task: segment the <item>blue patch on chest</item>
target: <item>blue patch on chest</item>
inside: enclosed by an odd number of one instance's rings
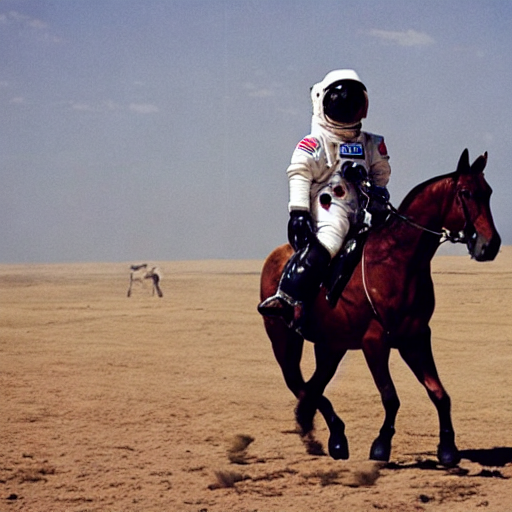
[[[364,159],[365,157],[364,147],[362,143],[345,143],[340,145],[340,149],[339,153],[341,157],[345,158],[349,158]]]

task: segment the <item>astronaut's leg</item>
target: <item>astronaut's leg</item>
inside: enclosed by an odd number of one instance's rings
[[[329,251],[331,258],[335,256],[341,248],[350,229],[352,219],[354,214],[354,210],[350,202],[344,200],[345,195],[337,196],[335,187],[334,191],[325,188],[319,195],[314,204],[313,211],[313,216],[316,221],[316,236],[319,242]]]
[[[314,300],[329,264],[331,257],[327,249],[321,245],[318,241],[314,241],[302,249],[292,255],[284,268],[276,294],[268,298],[258,306],[258,311],[264,316],[281,317],[289,327],[299,328],[304,305]]]
[[[331,259],[339,250],[350,227],[350,217],[353,211],[350,203],[346,201],[346,193],[340,194],[337,198],[331,187],[325,187],[312,201],[312,212],[316,225],[316,236],[317,240],[295,253],[290,259],[284,269],[276,294],[262,302],[258,307],[258,311],[265,316],[281,317],[291,327],[300,327],[300,320],[304,307],[315,299]]]
[[[319,198],[316,215],[317,219],[317,237],[329,250],[333,259],[343,246],[352,224],[355,220],[358,205],[357,198],[357,193],[354,186],[342,180],[337,184],[321,191]],[[352,272],[354,266],[357,262],[360,255],[360,244],[352,244],[353,239],[336,261],[336,273],[339,277],[327,285],[330,290],[328,297],[331,306],[337,301]],[[352,245],[356,250],[351,251]]]

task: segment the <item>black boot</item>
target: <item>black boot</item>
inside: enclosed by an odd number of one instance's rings
[[[313,302],[317,294],[320,285],[324,277],[331,258],[329,253],[319,242],[315,242],[293,254],[284,269],[276,294],[266,299],[258,307],[258,312],[264,316],[281,317],[290,328],[299,326],[304,304]]]
[[[364,245],[369,233],[365,231],[348,240],[341,251],[333,260],[329,274],[331,278],[326,280],[327,298],[331,307],[335,307],[345,287],[350,280],[357,265],[361,259]]]

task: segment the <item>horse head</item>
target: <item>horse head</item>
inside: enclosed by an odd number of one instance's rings
[[[492,261],[498,253],[501,243],[501,239],[495,227],[490,207],[491,188],[485,179],[483,172],[487,162],[487,152],[479,156],[470,166],[469,153],[466,148],[460,157],[457,169],[453,175],[455,186],[455,199],[451,207],[447,220],[450,225],[450,231],[462,231],[464,235],[462,240],[466,243],[469,252],[476,261]]]

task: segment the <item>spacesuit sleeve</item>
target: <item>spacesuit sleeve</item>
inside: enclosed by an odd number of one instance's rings
[[[391,169],[389,163],[389,157],[383,136],[380,136],[371,134],[371,154],[370,177],[374,184],[381,187],[386,187],[390,179]]]
[[[304,171],[303,169],[294,168],[290,166],[287,171],[288,175],[289,189],[289,198],[288,209],[289,211],[296,210],[303,210],[310,211],[310,202],[311,180]]]
[[[289,185],[289,200],[288,207],[289,211],[296,210],[310,211],[310,202],[311,186],[315,176],[315,170],[318,165],[318,159],[321,148],[318,140],[312,137],[307,137],[298,143],[292,155],[291,162],[287,169],[287,173]]]

